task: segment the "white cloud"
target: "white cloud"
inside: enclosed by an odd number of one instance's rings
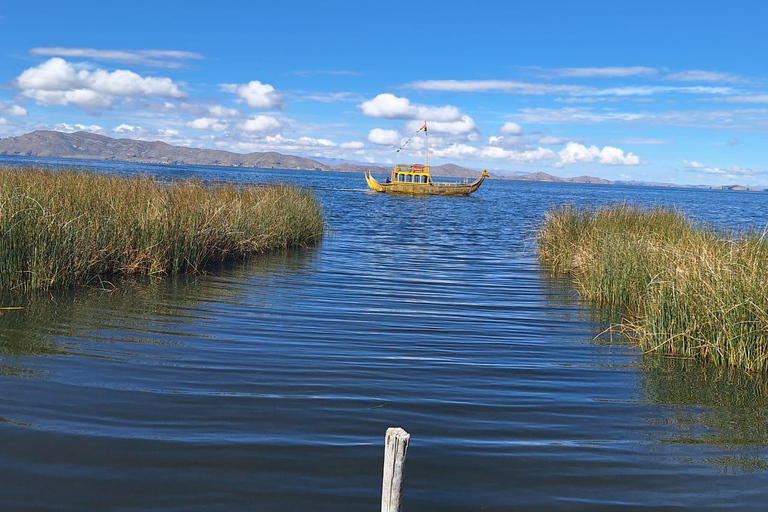
[[[40,47],[29,50],[34,55],[57,57],[65,57],[86,58],[103,61],[109,61],[165,68],[177,68],[185,66],[182,61],[189,60],[199,60],[205,58],[200,54],[192,52],[171,50],[103,50],[88,48]]]
[[[84,108],[103,108],[111,106],[115,99],[121,97],[155,96],[179,98],[186,96],[170,78],[159,77],[143,77],[129,70],[118,70],[111,72],[101,69],[91,70],[80,68],[60,58],[53,58],[37,66],[27,69],[15,80],[16,86],[22,90],[22,94],[44,105],[64,105],[71,104]]]
[[[112,133],[131,133],[138,132],[142,131],[141,127],[124,124],[120,124],[112,129]]]
[[[232,92],[244,100],[248,107],[256,109],[282,109],[284,105],[282,103],[282,96],[272,85],[263,83],[257,80],[253,80],[247,84],[226,84],[221,87],[226,91]]]
[[[471,157],[477,155],[479,151],[477,148],[464,144],[453,143],[447,147],[440,149],[436,149],[430,152],[432,155],[438,158],[462,158]]]
[[[376,128],[371,130],[368,136],[368,140],[374,144],[381,145],[396,146],[400,144],[401,138],[398,132],[394,130],[387,130]]]
[[[764,104],[768,103],[768,94],[757,94],[753,95],[737,95],[728,97],[723,99],[724,101],[734,103],[747,103]]]
[[[424,80],[412,82],[404,86],[410,89],[449,92],[501,92],[531,95],[538,95],[554,93],[572,93],[591,89],[583,86],[532,83],[504,80]]]
[[[646,97],[659,94],[673,93],[715,95],[729,95],[738,93],[737,89],[728,87],[686,86],[631,86],[604,88],[598,88],[591,86],[532,83],[502,80],[426,80],[413,82],[403,87],[421,90],[452,92],[499,92],[528,95],[564,94],[576,97],[630,97],[635,96]]]
[[[207,117],[202,117],[189,122],[186,125],[191,128],[199,130],[216,131],[222,131],[227,129],[228,123],[224,121],[218,119]]]
[[[54,126],[54,130],[64,132],[71,132],[84,131],[96,133],[104,130],[102,126],[95,125],[71,124],[65,123],[59,123]]]
[[[157,134],[163,137],[178,137],[181,133],[177,130],[173,129],[157,129]]]
[[[210,116],[218,118],[236,118],[241,116],[242,114],[238,109],[225,107],[220,105],[207,106]]]
[[[569,107],[561,109],[539,108],[529,108],[521,109],[517,115],[523,122],[534,124],[584,123],[619,122],[641,120],[647,118],[650,114],[633,112],[597,111],[588,108],[576,107]]]
[[[7,125],[9,124],[6,118],[0,117],[0,125]]]
[[[333,147],[337,145],[334,142],[328,139],[318,138],[313,138],[304,136],[299,138],[296,142],[299,145],[305,146],[326,147]]]
[[[564,144],[567,140],[559,137],[549,136],[544,136],[539,139],[538,143],[544,145],[557,145]]]
[[[274,135],[280,132],[282,128],[282,124],[279,119],[271,116],[258,115],[249,118],[239,125],[240,129],[247,132],[258,135]]]
[[[0,113],[2,113],[13,116],[25,116],[29,114],[26,109],[18,105],[14,104],[10,105],[4,102],[0,102]]]
[[[504,136],[490,136],[489,139],[488,144],[491,145],[499,145],[499,146],[503,145],[504,141]]]
[[[515,135],[515,136],[523,134],[523,128],[519,124],[512,122],[507,122],[500,128],[500,133],[506,135]]]
[[[407,98],[399,97],[389,93],[378,94],[374,99],[361,103],[359,106],[363,114],[370,117],[396,119],[417,119],[438,122],[447,122],[459,120],[462,116],[460,110],[453,106],[436,107],[412,104]]]
[[[296,97],[298,101],[315,101],[323,103],[355,102],[363,101],[363,97],[356,93],[348,92],[318,92],[306,93],[302,92],[300,96]]]
[[[573,93],[574,96],[610,96],[623,97],[640,96],[642,97],[660,94],[675,93],[689,94],[720,95],[727,96],[737,92],[737,90],[730,87],[687,86],[652,86],[630,86],[595,89],[587,90]]]
[[[648,67],[638,66],[630,67],[597,67],[575,68],[562,68],[557,71],[557,75],[563,77],[585,77],[608,78],[617,78],[633,76],[653,75],[657,73],[657,69]]]
[[[748,81],[743,78],[730,73],[698,70],[688,70],[671,74],[664,77],[668,80],[687,82],[710,82],[733,83],[744,83]]]
[[[561,164],[591,163],[596,161],[599,163],[607,165],[640,165],[640,158],[630,152],[625,155],[623,150],[610,146],[606,146],[601,149],[593,145],[589,147],[583,145],[575,142],[569,142],[558,154]]]
[[[480,155],[482,157],[503,160],[509,160],[522,163],[527,162],[531,162],[555,158],[555,153],[549,149],[540,147],[533,150],[523,150],[525,151],[509,150],[495,146],[486,146],[481,150]]]
[[[346,149],[361,149],[365,146],[363,142],[355,141],[351,141],[349,142],[345,142],[340,144],[340,147]]]
[[[748,177],[765,174],[768,174],[768,171],[764,170],[757,170],[739,167],[740,166],[719,167],[707,165],[696,161],[690,161],[684,158],[682,167],[685,171],[716,175],[720,175],[729,178]]]

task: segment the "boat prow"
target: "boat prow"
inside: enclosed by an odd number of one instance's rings
[[[370,171],[365,172],[365,178],[369,188],[377,192],[384,192],[383,186],[373,177]]]

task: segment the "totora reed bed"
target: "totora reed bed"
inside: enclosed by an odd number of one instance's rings
[[[739,367],[754,372],[764,372],[768,367],[768,244],[764,233],[723,234],[714,229],[694,224],[677,211],[665,208],[643,209],[625,204],[593,211],[564,207],[549,212],[537,239],[540,259],[554,273],[570,274],[583,296],[620,314],[623,321],[615,328],[637,341],[644,350],[677,357],[696,358],[718,365]]]
[[[256,186],[212,185],[196,181],[160,182],[145,176],[127,178],[104,174],[27,168],[23,169],[0,168],[0,291],[41,291],[95,282],[115,276],[140,275],[162,275],[197,272],[212,263],[241,259],[266,251],[313,244],[321,238],[325,227],[321,208],[312,193],[283,185]]]

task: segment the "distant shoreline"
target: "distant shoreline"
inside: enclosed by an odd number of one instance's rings
[[[163,142],[113,138],[88,132],[69,133],[41,130],[19,136],[0,139],[0,156],[17,157],[73,159],[164,165],[184,165],[317,171],[332,171],[362,173],[369,172],[387,174],[391,171],[388,166],[350,162],[324,163],[313,159],[273,152],[258,152],[243,154],[219,150],[174,146]],[[615,181],[586,175],[568,178],[561,177],[542,172],[525,174],[502,175],[491,173],[490,179],[505,180],[564,183],[641,186],[759,192],[766,191],[735,184],[731,185],[716,186],[629,181]],[[458,178],[476,178],[480,175],[479,171],[448,163],[432,167],[432,174],[437,177]]]

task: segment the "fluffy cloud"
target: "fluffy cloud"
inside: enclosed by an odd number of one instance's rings
[[[65,123],[59,123],[54,126],[54,131],[69,132],[86,131],[95,133],[103,131],[104,129],[103,127],[96,125],[71,124]]]
[[[218,118],[236,118],[242,116],[241,112],[237,109],[233,108],[224,107],[220,105],[207,106],[210,116]]]
[[[523,128],[519,124],[512,122],[507,122],[500,128],[500,133],[506,135],[515,135],[515,136],[523,134]]]
[[[134,133],[141,132],[143,128],[126,124],[120,124],[112,129],[112,133]]]
[[[274,135],[280,132],[282,128],[282,124],[279,119],[271,116],[259,115],[249,118],[239,125],[240,129],[255,135]]]
[[[9,124],[6,118],[0,117],[0,125],[7,125]]]
[[[344,149],[361,149],[365,146],[363,142],[355,141],[351,141],[349,142],[345,142],[340,144],[340,147]]]
[[[575,142],[570,142],[562,150],[558,152],[561,164],[591,163],[596,161],[599,163],[609,165],[640,165],[640,158],[630,152],[625,155],[623,150],[610,146],[606,146],[601,149],[593,145],[589,147],[583,145]]]
[[[13,116],[26,116],[28,113],[26,109],[16,104],[10,105],[4,102],[0,102],[0,113],[1,113]]]
[[[297,144],[302,146],[323,147],[333,147],[337,145],[334,142],[328,139],[318,138],[313,138],[304,136],[299,138],[296,142]]]
[[[534,150],[527,150],[523,151],[509,150],[495,146],[487,146],[480,151],[480,156],[486,158],[509,160],[517,162],[531,162],[555,158],[555,154],[552,150],[540,147]]]
[[[129,70],[118,70],[111,72],[101,69],[91,70],[79,68],[61,58],[53,58],[37,66],[26,70],[15,81],[16,86],[22,90],[22,94],[44,105],[65,105],[70,104],[84,108],[105,108],[111,106],[116,98],[146,96],[154,96],[180,98],[186,96],[170,78],[154,77],[143,77]]]
[[[263,83],[257,80],[253,80],[247,84],[227,84],[223,86],[223,89],[229,92],[233,92],[243,100],[248,107],[256,109],[283,109],[282,96],[272,85]]]
[[[173,129],[157,129],[157,134],[163,137],[178,137],[181,133],[177,130]]]
[[[371,130],[368,136],[368,140],[374,144],[381,145],[396,146],[400,144],[401,138],[398,132],[394,130],[387,130],[376,128]]]
[[[30,49],[30,54],[43,56],[62,57],[88,58],[103,61],[111,61],[124,63],[166,68],[178,68],[184,65],[182,61],[204,59],[202,55],[192,52],[173,50],[102,50],[90,48],[39,47]]]
[[[228,125],[226,122],[218,119],[207,117],[201,117],[187,123],[188,127],[199,130],[216,131],[222,131],[227,129]]]
[[[389,93],[378,94],[374,99],[361,103],[359,107],[363,114],[370,117],[396,119],[416,119],[440,122],[448,122],[460,120],[462,115],[458,108],[452,106],[436,107],[412,104],[407,98],[399,97]]]
[[[477,148],[464,144],[458,144],[454,143],[443,149],[436,149],[431,152],[432,155],[439,158],[462,158],[471,157],[477,155],[479,151]]]

